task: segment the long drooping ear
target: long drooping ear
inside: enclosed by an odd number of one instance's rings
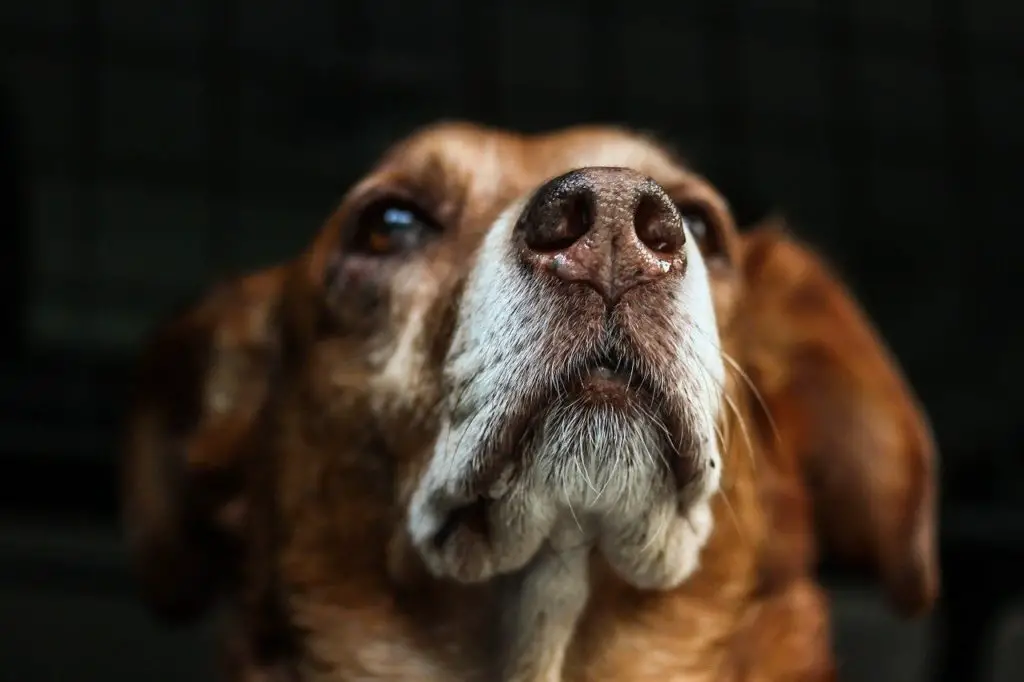
[[[246,512],[241,470],[245,460],[245,440],[266,395],[271,369],[277,353],[275,310],[285,272],[280,267],[219,285],[196,304],[158,328],[143,351],[129,414],[121,475],[123,521],[133,565],[147,602],[167,622],[188,622],[202,615],[230,575],[240,539],[240,526]]]
[[[818,540],[837,558],[873,568],[885,584],[891,603],[907,616],[927,610],[937,597],[939,578],[936,542],[936,451],[928,419],[889,351],[849,292],[814,253],[790,236],[779,220],[770,220],[745,235],[743,253],[745,291],[738,323],[744,326],[747,368],[771,415],[784,456],[796,466],[809,490]]]

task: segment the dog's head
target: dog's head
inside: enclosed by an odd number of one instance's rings
[[[814,256],[783,232],[765,228],[741,236],[725,202],[711,185],[650,140],[618,129],[586,127],[530,138],[464,124],[432,126],[397,145],[348,194],[307,251],[275,275],[255,299],[216,297],[160,333],[152,365],[165,368],[139,400],[127,484],[144,574],[180,564],[216,570],[207,560],[175,563],[174,554],[210,556],[195,530],[223,511],[224,495],[197,505],[181,501],[208,465],[195,451],[219,452],[232,469],[245,468],[247,450],[270,449],[275,472],[231,500],[249,509],[274,510],[278,541],[309,548],[337,544],[331,571],[395,570],[395,547],[407,546],[432,575],[477,583],[524,567],[566,518],[622,579],[640,588],[672,588],[692,574],[714,525],[711,500],[730,473],[722,435],[734,397],[748,391],[762,399],[772,419],[740,414],[745,426],[779,445],[772,463],[793,468],[838,548],[877,565],[899,596],[913,605],[929,602],[934,591],[932,446],[924,418],[889,355],[849,296]],[[162,601],[188,595],[198,571],[182,572]],[[219,402],[199,399],[239,385],[240,376],[253,383]],[[259,364],[237,364],[241,347],[260,348]],[[249,331],[244,344],[225,341],[225,329]],[[275,501],[244,499],[272,489]]]

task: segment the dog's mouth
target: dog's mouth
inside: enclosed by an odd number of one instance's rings
[[[492,422],[485,436],[474,443],[473,454],[458,460],[459,447],[441,451],[450,460],[436,468],[439,483],[421,488],[434,499],[426,507],[414,506],[413,518],[425,522],[414,534],[423,555],[438,572],[473,582],[523,566],[561,517],[569,512],[581,534],[607,536],[671,525],[683,493],[699,469],[700,458],[693,446],[697,435],[686,428],[693,420],[683,396],[672,391],[669,379],[658,375],[659,367],[622,339],[612,336],[589,351],[566,358],[559,368],[543,377],[532,391],[522,391],[510,410]],[[463,435],[457,434],[447,442],[459,444]],[[461,474],[452,476],[453,467],[461,467]],[[622,537],[608,543],[628,542]],[[659,545],[653,540],[642,547]]]
[[[620,403],[632,397],[638,397],[642,394],[651,396],[652,391],[638,363],[632,360],[628,355],[612,350],[604,350],[580,369],[579,380],[568,390],[570,394],[574,392],[588,402],[601,402]]]

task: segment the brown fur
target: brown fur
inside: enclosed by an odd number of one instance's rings
[[[123,518],[136,569],[147,600],[165,619],[189,621],[208,607],[227,572],[245,511],[245,499],[237,493],[241,484],[240,447],[264,398],[277,343],[270,335],[270,314],[286,271],[276,268],[218,286],[201,301],[159,328],[143,352],[138,373],[136,395],[128,421],[129,426],[122,470]]]
[[[216,594],[225,596],[232,616],[226,637],[233,679],[386,680],[598,680],[815,681],[834,679],[826,598],[813,577],[819,537],[843,558],[875,567],[895,605],[910,614],[926,611],[937,595],[934,448],[924,415],[887,351],[846,290],[813,253],[774,223],[738,235],[724,201],[711,186],[648,141],[615,129],[584,128],[529,138],[462,124],[433,127],[396,146],[347,197],[308,251],[289,264],[227,286],[159,332],[148,355],[125,458],[126,520],[148,600],[166,615],[199,615]],[[655,178],[676,201],[698,205],[715,225],[723,256],[710,266],[723,346],[736,363],[725,389],[734,408],[723,421],[723,490],[714,503],[716,526],[697,573],[676,590],[645,593],[626,585],[594,554],[561,578],[585,589],[586,605],[578,619],[551,593],[532,642],[510,624],[546,565],[542,556],[519,574],[470,585],[432,578],[410,546],[403,525],[406,505],[434,441],[443,386],[439,374],[462,282],[483,232],[505,205],[555,174],[584,165],[624,165]],[[384,189],[413,197],[446,227],[446,233],[405,266],[402,286],[386,268],[348,283],[331,274],[344,233],[359,207]],[[423,352],[399,376],[384,376],[373,354],[401,339]],[[221,390],[216,409],[200,398]],[[565,632],[565,642],[545,639],[548,632]]]

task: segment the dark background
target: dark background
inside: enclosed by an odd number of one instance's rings
[[[455,116],[532,131],[586,121],[620,122],[656,132],[676,144],[722,188],[748,223],[777,208],[842,271],[887,337],[929,409],[942,448],[944,600],[932,620],[909,624],[895,620],[862,584],[834,574],[837,640],[845,680],[897,681],[1024,680],[1024,464],[1019,389],[1024,370],[1018,231],[1024,143],[1024,4],[1018,0],[741,0],[642,2],[432,0],[337,2],[79,0],[0,3],[0,347],[0,682],[200,679],[209,666],[209,629],[168,635],[151,623],[135,601],[117,538],[114,474],[115,442],[127,368],[142,334],[168,309],[218,275],[280,261],[304,245],[345,188],[389,142],[428,121]]]

